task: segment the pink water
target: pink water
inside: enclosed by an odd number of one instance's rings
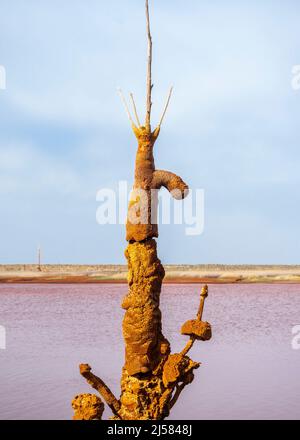
[[[102,377],[118,396],[120,374],[123,361],[123,346],[121,326],[123,312],[120,307],[121,297],[126,291],[126,285],[0,285],[0,325],[5,326],[7,333],[7,349],[0,351],[0,419],[70,419],[72,415],[70,403],[75,394],[92,391],[78,374],[78,364],[83,362],[91,365],[95,373]],[[292,350],[292,327],[300,323],[300,285],[215,285],[209,287],[209,296],[205,305],[204,318],[213,325],[213,339],[209,342],[196,344],[191,353],[192,359],[203,362],[200,369],[196,371],[195,382],[184,390],[171,415],[171,419],[257,419],[300,418],[300,350]],[[163,290],[161,301],[162,305],[164,332],[172,344],[173,351],[182,349],[187,338],[179,334],[180,326],[185,320],[193,318],[198,307],[199,287],[195,285],[166,285]]]

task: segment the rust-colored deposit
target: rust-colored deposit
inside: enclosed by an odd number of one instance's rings
[[[171,353],[170,343],[162,333],[162,317],[160,309],[160,294],[165,271],[157,255],[157,244],[155,240],[158,236],[157,218],[157,192],[162,187],[166,187],[173,197],[180,200],[188,195],[188,186],[181,178],[172,172],[155,169],[153,150],[159,135],[162,123],[171,95],[171,91],[158,126],[152,132],[150,123],[152,82],[151,77],[152,45],[149,18],[148,1],[146,0],[146,9],[148,40],[148,60],[147,101],[145,125],[140,125],[135,104],[132,97],[137,126],[133,121],[125,100],[125,104],[138,145],[135,166],[135,180],[129,203],[126,230],[126,237],[128,244],[125,254],[128,262],[128,292],[121,305],[125,311],[123,322],[123,333],[125,344],[125,361],[122,372],[120,397],[116,398],[108,387],[100,378],[93,374],[89,365],[85,364],[80,365],[80,372],[87,381],[103,398],[111,410],[113,419],[126,420],[161,420],[167,417],[185,387],[193,381],[195,371],[201,364],[190,359],[188,353],[196,340],[206,341],[212,337],[210,324],[202,321],[204,302],[208,292],[207,286],[202,287],[199,308],[195,318],[183,324],[181,332],[189,337],[181,352]],[[94,419],[96,411],[89,396],[86,402],[77,396],[73,404],[77,412],[76,418],[86,418],[90,411]],[[96,407],[99,402],[95,400]]]
[[[134,223],[130,221],[137,212],[145,212],[147,221],[153,220],[152,209],[156,209],[156,200],[152,203],[151,186],[159,187],[163,185],[183,198],[187,193],[187,186],[180,177],[168,172],[160,172],[156,174],[153,155],[153,139],[157,138],[159,130],[153,134],[144,127],[133,127],[138,139],[138,149],[136,161],[134,190],[142,186],[147,194],[147,204],[143,205],[140,198],[131,199],[128,210],[128,219],[126,224],[128,245],[125,252],[128,263],[128,292],[121,305],[125,311],[123,322],[123,333],[125,344],[125,362],[122,373],[120,399],[116,398],[102,380],[91,372],[91,367],[86,364],[80,365],[80,372],[90,385],[99,392],[110,408],[114,419],[127,420],[161,420],[168,416],[184,387],[192,382],[194,377],[194,370],[200,366],[200,362],[195,362],[186,355],[196,340],[205,341],[211,339],[211,328],[209,323],[202,321],[204,303],[208,290],[206,286],[202,289],[199,308],[196,318],[188,321],[182,325],[181,333],[190,337],[181,353],[171,353],[170,344],[162,332],[162,317],[160,309],[160,294],[165,271],[157,255],[157,244],[154,238],[158,236],[157,223]],[[83,405],[81,399],[76,407],[77,397],[73,403],[73,408],[78,407],[75,419],[86,418],[91,406],[89,399],[87,405]],[[172,176],[170,185],[162,176]],[[92,405],[91,416],[95,419],[95,412]],[[153,176],[160,176],[159,185]],[[179,185],[176,189],[175,181]]]
[[[73,420],[102,420],[102,415],[104,411],[104,405],[100,397],[93,394],[82,394],[75,396],[72,402],[72,406],[74,413]]]

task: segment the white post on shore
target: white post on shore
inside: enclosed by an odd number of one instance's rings
[[[39,244],[38,249],[38,270],[41,271],[41,248]]]

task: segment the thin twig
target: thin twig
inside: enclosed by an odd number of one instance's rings
[[[166,102],[163,113],[162,114],[159,124],[159,128],[161,126],[167,110],[169,105],[173,90],[173,85],[170,89]]]
[[[135,125],[130,113],[129,108],[127,104],[126,100],[121,89],[119,87],[118,92],[123,103],[127,114],[130,121],[133,125]]]
[[[133,93],[130,93],[130,96],[131,98],[134,111],[137,123],[138,123],[138,127],[140,127],[141,126],[137,111],[136,105],[134,99]]]
[[[145,124],[148,129],[150,129],[151,119],[151,105],[152,107],[151,94],[153,85],[152,84],[152,40],[150,28],[149,7],[148,0],[146,0],[146,21],[147,25],[148,47],[148,57],[147,78],[147,94],[146,113],[146,117]]]

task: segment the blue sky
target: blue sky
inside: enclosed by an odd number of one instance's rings
[[[300,63],[300,3],[296,1],[207,1],[151,0],[151,10],[154,51],[153,72],[153,123],[157,122],[169,85],[174,84],[174,95],[155,152],[156,166],[178,173],[194,188],[205,189],[205,229],[201,236],[185,236],[185,225],[160,226],[159,253],[164,263],[276,263],[299,264],[300,232],[299,218],[300,214],[300,133],[299,126],[300,92],[291,88],[292,67]],[[126,93],[134,91],[140,111],[144,108],[146,56],[144,1],[62,0],[12,0],[1,5],[0,28],[0,64],[6,68],[7,89],[0,92],[0,195],[1,205],[0,228],[0,263],[30,263],[36,261],[36,248],[40,242],[45,263],[124,263],[123,251],[126,245],[124,225],[98,225],[96,221],[96,193],[101,187],[115,188],[121,179],[132,183],[136,144],[116,90],[120,85]]]

